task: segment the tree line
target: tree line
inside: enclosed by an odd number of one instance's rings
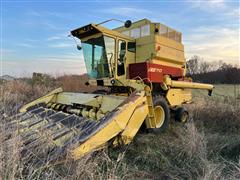
[[[203,61],[205,60],[200,57],[195,55],[196,56],[191,57],[187,62],[187,75],[191,77],[194,81],[206,83],[213,83],[218,84],[216,83],[231,84],[240,84],[240,69],[238,65],[234,65],[223,62],[224,61],[211,62]]]

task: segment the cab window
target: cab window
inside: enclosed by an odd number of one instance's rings
[[[134,42],[128,42],[128,51],[131,52],[135,53],[136,51],[136,43]]]
[[[125,67],[124,62],[125,64],[126,48],[126,42],[122,40],[119,40],[118,43],[118,54],[117,58],[118,56],[117,63],[117,75],[120,76],[125,74]]]

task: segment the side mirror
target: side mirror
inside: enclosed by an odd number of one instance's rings
[[[80,50],[83,48],[81,46],[77,44],[77,49]]]
[[[129,20],[127,20],[124,25],[127,29],[128,28],[132,25],[132,22]]]

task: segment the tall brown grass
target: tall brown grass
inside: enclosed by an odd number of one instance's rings
[[[169,129],[166,133],[158,135],[151,134],[139,133],[131,144],[125,147],[111,148],[89,154],[78,161],[72,161],[69,157],[59,164],[51,164],[45,163],[35,168],[30,162],[37,158],[31,152],[25,159],[20,157],[20,150],[21,140],[13,132],[13,138],[9,141],[4,141],[6,135],[11,129],[4,129],[5,120],[1,113],[0,120],[0,179],[137,179],[141,178],[152,179],[240,179],[240,113],[237,106],[220,103],[214,99],[210,100],[196,98],[195,104],[191,104],[187,107],[191,113],[191,119],[188,123],[183,124],[172,122]],[[33,84],[23,81],[15,81],[6,83],[1,86],[1,90],[0,107],[3,109],[4,113],[9,115],[14,114],[21,105],[44,94],[53,89],[58,85],[62,84],[70,91],[91,91],[88,89],[82,89],[85,79],[80,79],[77,77],[65,77],[53,86],[48,86],[41,84]],[[80,84],[75,84],[78,79]]]
[[[98,89],[104,89],[94,86],[88,85],[88,87],[85,83],[89,80],[88,79],[87,75],[66,75],[58,78],[58,79],[61,83],[63,88],[65,91],[78,92],[92,92]]]

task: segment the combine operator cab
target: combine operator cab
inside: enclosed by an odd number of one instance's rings
[[[107,29],[101,26],[93,24],[88,25],[72,31],[72,35],[80,39],[81,39],[83,54],[86,67],[89,78],[89,83],[93,85],[104,86],[108,86],[117,85],[117,80],[124,81],[126,78],[127,71],[126,73],[127,64],[131,61],[133,62],[135,58],[135,40],[132,38],[121,33]]]

